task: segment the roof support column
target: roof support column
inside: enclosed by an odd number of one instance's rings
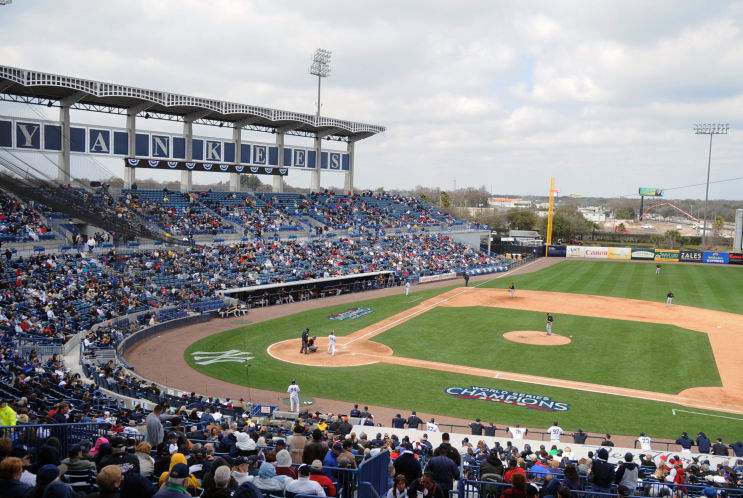
[[[347,150],[349,157],[349,170],[345,172],[344,185],[344,190],[347,192],[352,193],[354,186],[354,158],[355,142],[350,139],[347,145]]]
[[[318,192],[321,190],[321,152],[322,149],[321,144],[322,136],[318,133],[315,137],[314,141],[315,149],[315,167],[312,173],[310,189],[311,191]]]
[[[63,184],[69,184],[71,180],[70,153],[70,104],[61,101],[60,114],[60,129],[61,147],[59,155],[59,161],[57,175],[57,181]]]
[[[187,118],[184,122],[184,130],[183,132],[185,140],[185,161],[193,161],[193,121]],[[191,191],[192,185],[192,171],[181,171],[180,191],[186,193]]]
[[[233,139],[235,143],[235,163],[239,165],[241,162],[241,137],[242,125],[236,123],[233,129]],[[240,179],[240,173],[229,173],[229,190],[232,192],[241,192]]]
[[[127,114],[128,151],[129,157],[135,157],[136,137],[136,113],[130,113]],[[124,167],[124,178],[125,188],[130,189],[136,181],[136,168]]]
[[[285,136],[283,131],[279,131],[276,135],[276,144],[278,148],[278,169],[283,168],[284,162],[284,155],[285,151],[284,146],[284,140]],[[284,190],[284,181],[282,176],[279,174],[273,176],[272,181],[272,192],[277,193],[282,193]]]

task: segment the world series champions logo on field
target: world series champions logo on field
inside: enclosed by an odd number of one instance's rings
[[[462,387],[449,387],[444,390],[446,394],[463,399],[476,399],[514,405],[521,406],[531,409],[543,411],[554,411],[561,412],[570,410],[570,405],[566,403],[553,401],[550,397],[490,388],[472,386],[468,388]]]

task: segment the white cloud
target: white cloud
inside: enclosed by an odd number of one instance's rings
[[[624,194],[634,192],[639,183],[658,185],[697,183],[707,153],[704,143],[690,133],[690,124],[700,121],[730,121],[735,132],[716,141],[713,162],[714,177],[739,176],[738,128],[742,127],[743,95],[738,84],[743,78],[743,6],[734,2],[693,3],[659,0],[649,8],[646,1],[546,1],[515,4],[484,1],[456,3],[439,0],[400,2],[388,0],[350,2],[267,0],[110,0],[20,0],[0,9],[0,60],[4,64],[304,112],[314,112],[315,85],[306,72],[310,55],[317,46],[333,49],[333,73],[324,86],[322,113],[336,117],[386,125],[388,132],[358,143],[356,181],[363,187],[450,186],[455,175],[458,185],[497,185],[499,192],[544,192],[548,175],[555,175],[564,192]],[[714,185],[714,197],[740,197],[740,183]],[[32,113],[24,107],[0,104],[0,113]],[[147,128],[178,129],[177,125],[150,121]],[[115,118],[76,114],[75,120],[90,121]],[[298,173],[289,181],[306,186],[308,178]],[[328,184],[341,185],[343,177],[327,174]],[[704,194],[700,189],[678,192],[692,197]]]

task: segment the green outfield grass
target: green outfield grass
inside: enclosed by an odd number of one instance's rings
[[[463,418],[477,417],[505,424],[520,424],[545,427],[551,425],[555,417],[566,430],[581,428],[592,431],[628,434],[637,434],[642,430],[656,437],[677,437],[681,431],[703,431],[729,439],[743,438],[742,417],[699,410],[692,411],[724,417],[681,413],[672,416],[671,408],[680,408],[670,404],[562,389],[391,365],[375,365],[337,369],[297,366],[275,360],[266,354],[266,348],[276,341],[298,337],[302,328],[308,327],[317,335],[324,334],[333,327],[340,336],[376,322],[416,304],[422,298],[430,297],[448,289],[434,289],[406,297],[399,295],[309,311],[243,327],[205,338],[191,345],[185,353],[185,359],[194,368],[206,374],[232,383],[283,392],[292,378],[297,378],[304,395],[386,406],[409,410],[413,409]],[[555,401],[569,403],[572,408],[566,412],[542,412],[520,407],[476,400],[457,399],[444,393],[445,387],[474,385],[511,390],[552,397]],[[222,351],[236,349],[252,352],[251,369],[239,364],[227,363],[198,366],[194,364],[190,353],[197,350]],[[337,322],[327,319],[332,314],[356,306],[371,307],[375,312],[359,319]],[[542,370],[542,375],[551,375],[552,366],[548,364]],[[668,371],[667,376],[679,375],[679,371]]]
[[[564,260],[557,264],[537,272],[494,280],[483,286],[505,288],[513,281],[517,288],[613,296],[663,302],[668,291],[673,290],[675,303],[720,310],[743,314],[743,266],[730,265],[724,266],[685,263],[681,264],[660,263],[662,267],[661,275],[655,276],[655,264],[649,263],[606,261]]]
[[[561,346],[538,346],[513,343],[503,338],[502,333],[515,330],[543,330],[545,314],[536,312],[486,307],[452,308],[442,307],[433,309],[376,336],[373,340],[390,346],[398,356],[415,358],[485,368],[667,393],[677,393],[689,387],[721,385],[713,354],[706,334],[666,325],[556,314],[553,332],[572,337],[572,343]],[[694,361],[689,361],[689,351],[693,351]]]

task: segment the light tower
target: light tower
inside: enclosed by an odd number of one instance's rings
[[[331,60],[332,52],[329,50],[318,48],[314,53],[311,64],[308,71],[310,75],[317,76],[317,109],[316,116],[319,121],[321,106],[321,82],[322,78],[329,77],[331,70],[330,62]]]
[[[706,183],[703,224],[702,241],[702,249],[706,249],[707,226],[708,210],[708,200],[710,177],[711,162],[712,142],[713,135],[727,135],[731,126],[726,123],[709,123],[705,124],[695,124],[693,128],[694,135],[709,135],[709,146],[708,163]]]

